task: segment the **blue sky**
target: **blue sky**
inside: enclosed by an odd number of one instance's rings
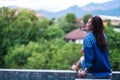
[[[0,0],[0,7],[5,6],[14,6],[12,5],[21,7],[25,8],[29,8],[37,10],[42,10],[40,9],[54,12],[62,10],[74,5],[76,5],[80,7],[90,3],[92,2],[97,3],[103,3],[108,1],[112,1],[110,0]]]

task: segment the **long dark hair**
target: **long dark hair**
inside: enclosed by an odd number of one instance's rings
[[[95,37],[97,44],[104,53],[106,50],[107,43],[105,39],[104,32],[104,27],[102,19],[98,16],[94,16],[96,17],[92,17],[92,23],[93,29],[93,33]]]

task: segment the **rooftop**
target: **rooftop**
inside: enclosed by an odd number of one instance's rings
[[[79,28],[77,29],[76,29],[66,34],[65,37],[67,39],[72,39],[70,40],[79,39],[83,39],[84,37],[84,36],[88,33],[84,31]]]

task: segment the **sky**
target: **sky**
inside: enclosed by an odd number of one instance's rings
[[[90,2],[99,3],[103,3],[108,1],[112,1],[110,0],[0,0],[0,7],[7,6],[14,6],[12,5],[25,8],[29,8],[37,10],[44,10],[48,11],[55,12],[68,8],[74,5],[80,6],[78,7],[85,6],[87,4],[92,3]]]

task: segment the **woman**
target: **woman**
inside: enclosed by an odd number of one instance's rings
[[[78,77],[92,78],[99,79],[110,79],[111,77],[112,71],[108,56],[109,56],[108,48],[107,46],[106,37],[104,33],[104,28],[102,19],[98,16],[96,16],[94,17],[89,19],[87,24],[86,24],[88,32],[88,33],[84,38],[83,43],[84,49],[85,65],[86,68],[82,72],[78,73]],[[90,76],[87,76],[88,75]]]
[[[77,61],[76,65],[72,65],[71,69],[72,67],[72,71],[73,70],[78,72],[79,68],[81,67],[83,71],[85,69],[85,65],[84,54],[84,49],[82,48],[80,52],[81,54],[82,52],[83,56],[82,55],[78,61]]]

